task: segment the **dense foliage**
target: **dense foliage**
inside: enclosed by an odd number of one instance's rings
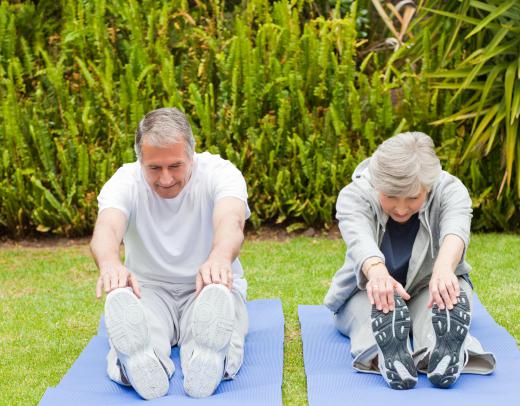
[[[439,126],[428,124],[461,111],[470,96],[431,87],[428,63],[404,63],[385,52],[370,51],[370,43],[377,40],[384,26],[374,15],[369,2],[339,1],[194,1],[176,0],[165,2],[128,0],[44,1],[0,4],[0,141],[3,147],[0,157],[0,233],[20,236],[34,231],[73,235],[89,233],[96,215],[96,194],[121,163],[133,161],[133,134],[138,121],[146,111],[163,106],[176,106],[188,113],[196,135],[197,149],[215,152],[234,162],[244,174],[248,183],[253,225],[269,222],[291,224],[290,228],[332,224],[337,193],[347,183],[356,164],[371,154],[379,142],[403,130],[423,130],[434,137],[445,167],[456,173],[468,184],[475,199],[477,228],[518,228],[518,195],[509,187],[497,198],[503,173],[502,152],[493,147],[483,160],[461,161],[472,124],[451,120]],[[412,56],[398,54],[404,61]]]
[[[461,105],[450,116],[441,116],[431,124],[457,123],[457,132],[462,135],[464,142],[453,146],[457,152],[449,164],[466,182],[474,197],[474,205],[479,215],[478,226],[518,229],[520,220],[519,210],[520,180],[520,4],[517,0],[491,0],[484,2],[472,0],[447,1],[439,0],[424,0],[417,12],[412,28],[416,35],[409,47],[403,47],[392,56],[392,64],[411,63],[420,69],[422,77],[427,77],[433,96],[439,91],[444,94],[451,94],[449,102],[458,99]]]

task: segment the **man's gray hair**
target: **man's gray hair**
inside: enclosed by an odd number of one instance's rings
[[[435,153],[433,140],[427,135],[420,132],[405,132],[397,135],[384,141],[376,150],[369,161],[369,173],[373,187],[378,191],[390,196],[414,196],[420,193],[422,187],[430,190],[438,179],[442,170],[439,159]]]
[[[156,147],[164,147],[184,141],[186,148],[186,153],[189,158],[193,155],[195,147],[195,142],[191,127],[184,113],[176,108],[160,108],[147,113],[139,123],[136,133],[134,148],[139,160],[142,160],[142,145],[145,138],[148,145],[149,144]]]

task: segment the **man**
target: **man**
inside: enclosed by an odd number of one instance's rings
[[[100,271],[96,292],[99,298],[104,290],[108,294],[105,304],[105,321],[111,346],[107,359],[107,373],[112,380],[124,385],[130,385],[146,400],[166,395],[175,367],[170,358],[171,346],[179,345],[185,392],[192,397],[205,397],[212,394],[223,378],[233,378],[241,367],[248,320],[245,302],[247,285],[238,256],[244,238],[243,231],[245,221],[250,215],[244,178],[234,165],[216,155],[194,152],[195,143],[190,125],[182,112],[174,108],[161,108],[147,114],[139,123],[135,140],[136,162],[123,165],[103,187],[98,197],[99,213],[91,243],[91,251]],[[122,240],[125,247],[125,264],[121,264],[119,250]]]

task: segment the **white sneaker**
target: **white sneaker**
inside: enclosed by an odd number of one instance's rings
[[[224,363],[233,330],[235,315],[232,294],[228,288],[220,284],[211,284],[204,288],[195,300],[191,323],[191,327],[195,343],[193,352],[184,372],[184,389],[188,395],[198,398],[210,396],[215,390],[221,381],[224,373]]]
[[[411,324],[409,310],[405,302],[399,295],[394,294],[395,310],[385,314],[382,310],[378,311],[374,304],[372,308],[371,320],[372,318],[372,328],[378,347],[378,360],[380,372],[385,380],[392,389],[411,389],[417,384],[417,370],[411,354],[409,335]]]
[[[168,375],[154,352],[151,342],[148,327],[144,315],[143,308],[138,298],[128,288],[120,288],[108,293],[105,304],[105,321],[109,338],[123,369],[123,373],[133,387],[141,397],[148,400],[160,397],[167,393],[169,386]]]
[[[428,367],[428,379],[435,385],[439,387],[447,387],[453,384],[458,378],[464,366],[464,357],[465,353],[464,342],[470,327],[471,319],[469,302],[466,293],[461,291],[458,301],[450,311],[446,308],[442,310],[435,304],[432,309],[433,314],[432,319],[433,326],[436,336],[435,345],[430,356]]]

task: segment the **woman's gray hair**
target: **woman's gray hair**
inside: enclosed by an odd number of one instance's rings
[[[157,147],[164,147],[184,141],[186,148],[186,153],[189,158],[193,155],[195,147],[195,142],[191,127],[184,113],[176,108],[160,108],[147,113],[144,118],[140,121],[136,132],[134,148],[139,160],[142,160],[142,145],[145,138],[148,144]]]
[[[438,179],[441,172],[441,167],[439,159],[435,153],[433,140],[427,135],[420,132],[405,132],[397,135],[384,141],[376,150],[369,161],[369,173],[373,187],[378,191],[390,196],[414,196],[420,193],[422,187],[429,191]]]

